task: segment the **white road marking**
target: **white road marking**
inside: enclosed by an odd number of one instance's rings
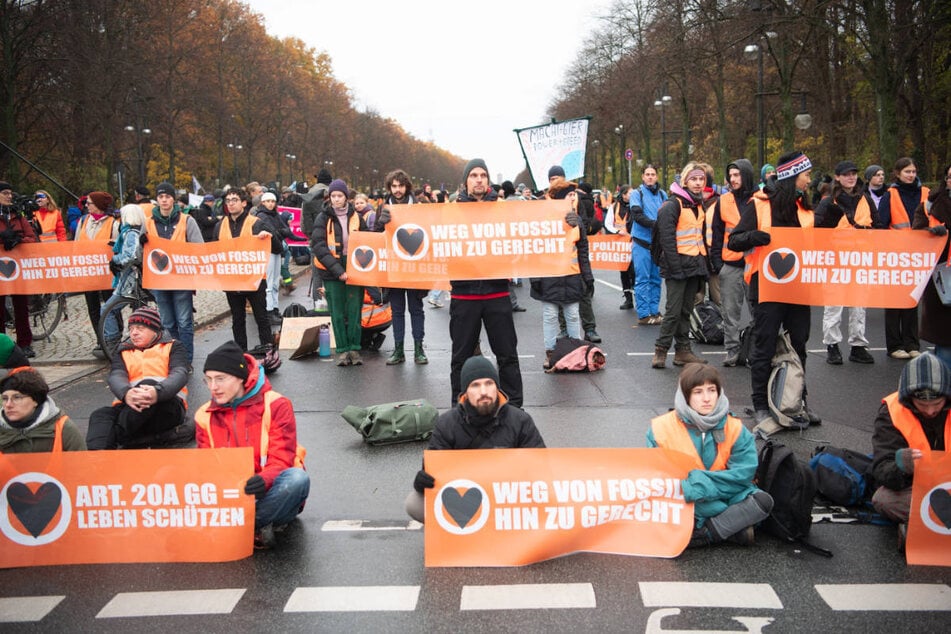
[[[596,608],[596,602],[593,586],[589,583],[571,583],[567,584],[535,584],[513,585],[463,586],[460,602],[460,609],[464,611],[471,610],[549,609],[582,608]]]
[[[66,597],[61,595],[54,596],[31,596],[0,598],[0,622],[33,622],[40,621]]]
[[[299,587],[294,591],[284,607],[284,612],[352,612],[375,611],[415,611],[421,586],[342,586],[340,587]]]
[[[245,592],[244,588],[228,589],[175,591],[119,593],[110,600],[97,615],[96,618],[107,618],[186,615],[217,614],[230,614]]]
[[[644,607],[707,607],[730,608],[763,608],[782,609],[783,605],[778,596],[769,584],[706,582],[639,582],[639,587]]]
[[[726,355],[726,350],[705,350],[698,350],[695,352],[699,352],[701,356]],[[654,354],[654,352],[627,352],[626,356],[648,357],[652,357]]]
[[[807,349],[807,353],[827,353],[827,349],[823,348],[821,349]],[[886,351],[887,349],[883,347],[867,347],[867,351]]]
[[[820,596],[833,610],[842,611],[951,611],[951,588],[943,584],[824,584],[814,586]]]
[[[384,521],[362,520],[328,520],[321,526],[321,530],[325,532],[348,532],[371,531],[387,531],[420,530],[423,525],[415,520],[403,521]]]

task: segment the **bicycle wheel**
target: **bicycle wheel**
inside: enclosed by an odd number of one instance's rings
[[[66,295],[62,293],[52,294],[33,295],[30,299],[29,306],[31,329],[34,340],[43,340],[48,338],[56,328],[66,310]]]
[[[128,313],[148,303],[142,299],[129,297],[120,295],[111,297],[103,306],[97,332],[97,338],[106,359],[110,361],[121,342],[128,338],[128,328],[123,310],[130,309]],[[109,322],[115,324],[114,332],[119,334],[107,338],[105,332]]]

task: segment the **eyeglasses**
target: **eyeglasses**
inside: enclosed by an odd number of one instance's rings
[[[241,202],[241,198],[232,197],[230,198],[226,198],[225,201],[227,203],[234,203]]]
[[[16,393],[14,394],[8,394],[0,395],[0,400],[3,403],[11,402],[14,403],[21,403],[24,399],[29,398],[28,396],[20,393]]]
[[[230,375],[223,375],[225,376],[203,377],[203,380],[206,386],[219,386],[226,385],[233,381],[240,381],[240,378]]]

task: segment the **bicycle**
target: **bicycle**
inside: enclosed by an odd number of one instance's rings
[[[123,316],[123,310],[128,307],[133,311],[139,307],[156,304],[154,297],[147,289],[143,289],[141,285],[142,274],[141,263],[129,263],[123,270],[119,278],[119,284],[113,296],[103,304],[96,335],[104,356],[110,361],[121,343],[128,338],[127,324]],[[111,319],[116,327],[106,336],[107,327]]]
[[[68,318],[67,309],[67,293],[62,293],[29,295],[29,313],[30,327],[34,340],[43,340],[48,339],[63,318]],[[13,317],[14,313],[11,299],[8,295],[5,305],[6,313],[10,327],[13,327]]]

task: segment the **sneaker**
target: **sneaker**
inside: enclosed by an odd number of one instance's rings
[[[32,358],[36,357],[36,353],[30,345],[22,347],[22,351],[25,357]]]
[[[640,326],[654,325],[653,316],[646,316],[641,318],[637,320],[637,325]]]
[[[351,362],[349,354],[346,352],[342,352],[337,355],[336,366],[349,366]]]
[[[584,339],[590,342],[594,343],[598,343],[602,342],[602,339],[594,329],[592,329],[585,332]]]
[[[894,359],[906,360],[912,358],[909,352],[902,349],[891,351],[888,356]]]
[[[739,363],[740,353],[738,349],[733,351],[728,351],[725,359],[722,364],[725,367],[736,367]]]
[[[652,316],[651,315],[649,325],[659,325],[663,323],[663,316],[658,314],[656,314]]]
[[[359,365],[363,365],[363,361],[359,351],[354,350],[349,352],[348,355],[350,365],[358,366]]]
[[[274,309],[268,313],[269,318],[272,325],[282,325],[283,321],[283,318],[278,309]]]
[[[268,550],[272,548],[276,545],[276,539],[273,525],[269,524],[254,532],[254,548],[261,550]]]
[[[434,308],[440,308],[444,307],[444,304],[436,299],[432,297],[427,297],[427,302]]]
[[[527,309],[526,309],[518,304],[514,304],[512,308],[513,312],[526,312]]]
[[[827,357],[826,362],[831,365],[842,365],[843,361],[841,353],[838,344],[835,343],[827,345]]]
[[[248,352],[253,356],[261,356],[265,355],[271,350],[271,345],[262,343],[255,347]]]
[[[850,352],[849,361],[862,364],[874,364],[874,359],[871,355],[866,347],[862,346],[852,346]]]
[[[908,352],[907,350],[908,357],[913,359],[918,357],[921,355],[920,351],[916,350],[909,350]]]
[[[905,548],[907,537],[907,523],[899,523],[897,529],[897,552],[904,554],[905,552]]]

